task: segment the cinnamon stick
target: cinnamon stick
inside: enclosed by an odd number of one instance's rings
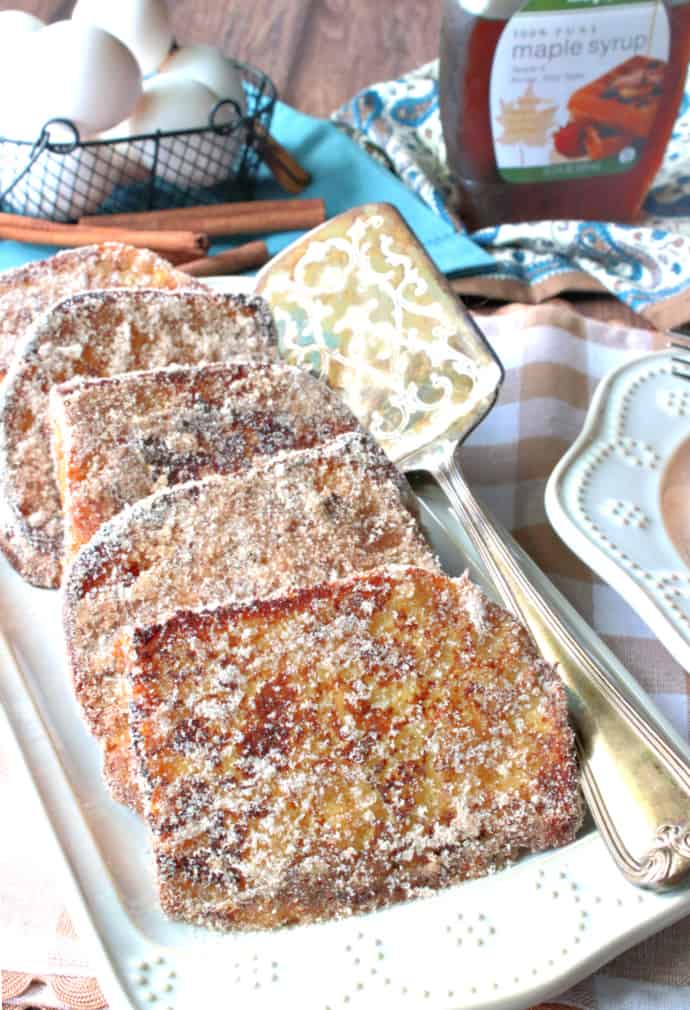
[[[39,228],[52,223],[43,219],[12,213],[3,213],[0,213],[0,223],[9,226],[14,225],[26,228]]]
[[[71,248],[111,241],[116,241],[142,248],[148,248],[177,263],[196,259],[208,249],[209,244],[208,235],[189,230],[163,231],[89,225],[64,224],[13,215],[0,214],[0,238],[46,245],[53,245]]]
[[[92,225],[163,230],[187,228],[214,236],[224,236],[295,230],[308,230],[324,222],[327,216],[323,199],[302,200],[287,200],[255,201],[209,205],[93,217],[85,217],[80,220],[80,225]]]
[[[295,194],[303,191],[310,184],[311,176],[287,149],[273,138],[259,122],[255,122],[254,129],[260,144],[261,154],[263,159],[270,169],[279,185],[287,192]]]
[[[230,215],[242,215],[260,210],[270,211],[274,210],[281,211],[288,207],[296,207],[306,211],[317,209],[323,210],[324,203],[321,197],[295,200],[286,199],[238,201],[212,204],[200,204],[182,207],[133,212],[129,212],[83,217],[80,223],[101,223],[108,220],[114,224],[139,219],[153,223],[158,222],[166,222],[172,219],[190,221],[200,215],[205,215],[213,212]]]
[[[195,277],[208,277],[238,274],[250,269],[257,268],[265,264],[270,257],[266,244],[261,241],[253,241],[227,251],[179,265],[179,269]]]

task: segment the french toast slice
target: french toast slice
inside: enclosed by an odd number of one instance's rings
[[[81,291],[108,288],[204,289],[202,285],[152,252],[112,242],[59,252],[49,258],[0,273],[0,382],[7,373],[29,329],[39,316],[58,302]]]
[[[127,717],[126,678],[119,647],[122,629],[129,625],[157,623],[178,610],[270,596],[394,562],[436,569],[438,564],[406,505],[411,496],[404,479],[367,434],[351,432],[315,448],[267,457],[245,474],[211,477],[173,487],[134,504],[106,523],[77,555],[64,581],[64,621],[67,650],[76,694],[90,730],[103,742],[105,776],[114,798],[137,808],[140,803],[139,787],[135,777]]]
[[[79,548],[91,538],[101,524],[128,505],[166,487],[218,473],[230,473],[249,468],[258,456],[314,446],[360,426],[336,393],[304,371],[280,362],[179,367],[124,374],[109,378],[79,379],[50,389],[50,416],[56,477],[62,505],[65,535],[65,564],[69,564]]]
[[[583,817],[572,733],[568,725],[564,690],[554,668],[539,659],[526,631],[465,578],[457,580],[424,569],[392,567],[304,590],[290,596],[201,612],[185,611],[154,627],[132,629],[126,648],[130,673],[132,737],[144,782],[162,909],[171,918],[220,929],[272,928],[361,912],[488,873],[526,853],[561,845],[573,840]]]
[[[129,371],[155,368],[173,364],[192,364],[276,358],[275,332],[269,308],[260,298],[215,294],[210,291],[119,290],[83,293],[63,301],[41,317],[0,390],[0,546],[22,576],[39,587],[59,586],[62,565],[63,529],[59,495],[54,477],[48,417],[49,388],[75,377],[109,376]]]

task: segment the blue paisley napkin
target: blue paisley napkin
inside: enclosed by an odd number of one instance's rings
[[[643,219],[636,225],[575,221],[552,221],[485,228],[471,235],[494,259],[493,271],[480,277],[467,278],[454,285],[459,291],[536,302],[565,290],[606,290],[662,328],[675,326],[690,319],[690,86],[689,82],[664,162],[646,199]],[[446,166],[438,103],[438,65],[435,61],[397,80],[369,85],[334,114],[334,121],[383,158],[393,170],[440,217],[462,230],[462,225],[452,212],[454,189]]]

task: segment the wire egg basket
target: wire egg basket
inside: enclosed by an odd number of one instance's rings
[[[0,211],[65,222],[96,214],[123,213],[239,200],[251,197],[260,162],[263,142],[268,133],[277,96],[273,82],[258,69],[235,60],[227,60],[241,76],[245,100],[243,110],[233,99],[221,99],[210,112],[208,125],[202,128],[99,140],[81,140],[76,126],[68,120],[56,119],[46,124],[35,142],[0,137]]]

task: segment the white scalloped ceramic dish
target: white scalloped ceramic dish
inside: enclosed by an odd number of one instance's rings
[[[0,563],[0,623],[8,648],[0,647],[0,697],[35,788],[60,847],[68,873],[67,898],[80,936],[90,944],[91,964],[113,1008],[191,1010],[219,999],[245,1010],[298,1006],[303,1010],[394,1010],[520,1010],[562,991],[632,944],[690,913],[690,891],[661,896],[637,891],[617,873],[596,832],[589,830],[567,848],[527,859],[492,877],[457,886],[424,899],[349,920],[265,934],[221,935],[167,922],[157,908],[145,828],[134,814],[111,801],[100,779],[98,748],[85,730],[71,692],[61,651],[60,602],[56,594],[30,588],[4,562]],[[458,575],[468,564],[475,578],[483,581],[470,548],[439,492],[428,481],[415,484],[422,520],[449,573]],[[553,589],[548,589],[536,567],[526,560],[526,567],[589,650],[603,656],[605,646]],[[687,748],[624,670],[611,660],[649,715],[687,754]]]
[[[608,374],[596,390],[581,434],[553,472],[547,485],[545,501],[548,517],[559,535],[593,570],[620,592],[679,663],[690,671],[690,570],[687,549],[684,559],[676,528],[664,522],[662,494],[668,483],[671,467],[685,455],[686,443],[690,443],[690,385],[671,374],[671,352],[657,352],[632,360]],[[690,533],[690,498],[687,494],[687,528]],[[690,491],[690,467],[687,486]]]

